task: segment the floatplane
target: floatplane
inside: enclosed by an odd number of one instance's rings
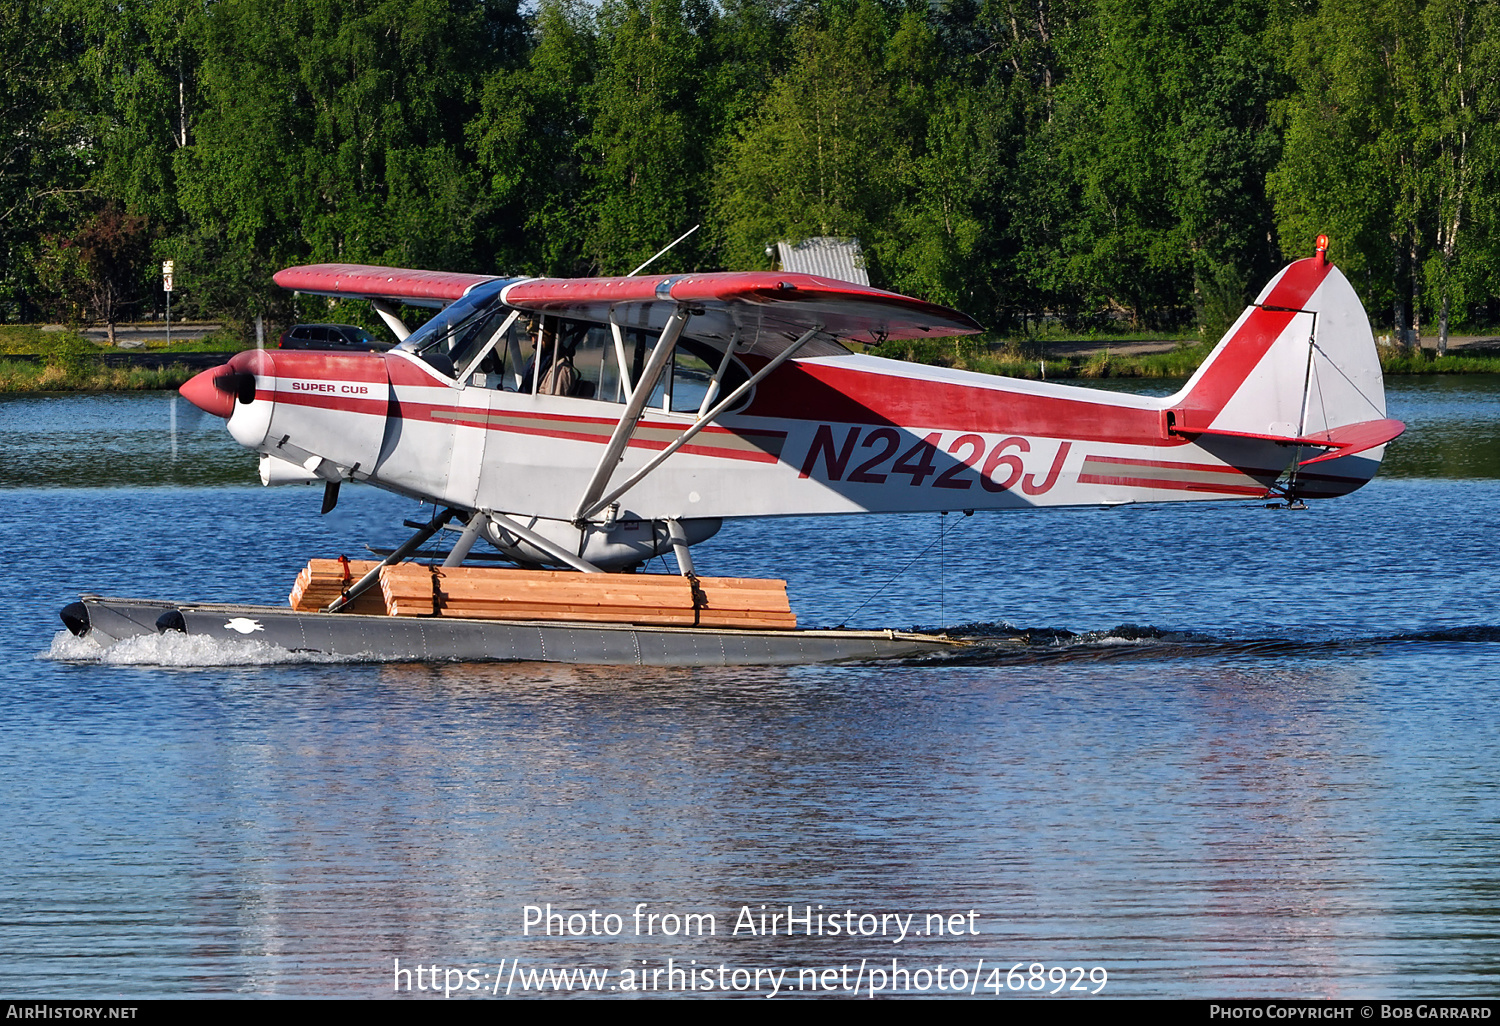
[[[63,615],[76,634],[93,630],[104,639],[161,629],[264,639],[292,648],[393,658],[503,658],[615,663],[764,663],[877,657],[932,650],[947,639],[885,631],[806,631],[702,616],[733,604],[697,577],[690,548],[714,535],[727,518],[1021,509],[1235,499],[1298,503],[1348,494],[1371,479],[1402,424],[1386,417],[1382,378],[1366,312],[1320,237],[1315,255],[1287,266],[1263,289],[1180,392],[1162,399],[918,365],[853,351],[894,339],[948,338],[982,330],[969,316],[913,298],[804,273],[744,272],[569,279],[509,277],[338,264],[291,267],[274,276],[278,286],[303,293],[369,301],[402,341],[385,354],[247,350],[181,387],[185,399],[225,421],[232,437],[260,455],[262,482],[322,482],[325,513],[348,480],[432,502],[435,516],[373,566],[340,564],[331,601],[311,609],[154,603],[87,596]],[[584,616],[579,587],[600,589],[602,609],[630,602],[617,594],[648,578],[682,583],[683,618]],[[480,538],[517,567],[474,572],[524,589],[479,614],[459,612],[447,600],[485,588],[462,575]],[[397,579],[404,564],[418,591],[405,610],[357,609],[360,597]],[[444,529],[457,537],[439,565],[413,570],[407,559]],[[671,551],[682,575],[622,574]],[[437,314],[411,332],[396,307],[435,307]],[[558,587],[570,596],[561,614],[539,614]]]

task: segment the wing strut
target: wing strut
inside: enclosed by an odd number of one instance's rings
[[[587,519],[607,507],[650,473],[664,461],[694,437],[706,426],[734,404],[755,385],[798,351],[806,343],[822,330],[822,325],[810,329],[789,346],[776,355],[763,367],[706,413],[702,415],[670,444],[658,453],[624,483],[601,499],[580,507],[579,520]]]
[[[403,342],[411,335],[411,330],[399,316],[396,310],[386,302],[380,299],[370,299],[370,304],[376,312],[388,326],[399,342]]]
[[[619,378],[623,401],[629,403],[633,394],[633,387],[630,380],[621,327],[615,318],[613,309],[610,312],[609,325],[612,335],[619,373]]]
[[[586,518],[585,510],[601,508],[595,501],[605,488],[633,434],[644,409],[689,317],[687,309],[679,306],[668,320],[648,360],[625,408],[579,502],[575,522]]]

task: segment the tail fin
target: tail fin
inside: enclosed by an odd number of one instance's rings
[[[1237,321],[1182,390],[1166,402],[1169,430],[1204,444],[1214,437],[1261,440],[1267,445],[1254,447],[1258,463],[1268,458],[1292,466],[1288,492],[1295,497],[1321,498],[1350,493],[1374,477],[1383,457],[1384,444],[1400,434],[1405,425],[1386,418],[1382,376],[1370,326],[1356,292],[1320,250],[1317,256],[1292,263],[1275,277]]]

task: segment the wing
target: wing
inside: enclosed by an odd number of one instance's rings
[[[888,339],[933,338],[978,333],[983,327],[963,313],[906,296],[847,282],[805,274],[764,272],[731,272],[664,276],[566,279],[515,279],[502,291],[502,301],[512,307],[597,323],[615,321],[623,327],[661,330],[674,309],[685,303],[692,308],[691,336],[725,342],[738,335],[739,351],[772,357],[810,328],[820,327],[820,335],[801,350],[803,356],[831,355],[847,351],[836,340],[878,343]],[[288,268],[273,276],[279,286],[304,293],[396,302],[439,309],[462,297],[479,284],[500,280],[499,276],[347,264],[318,264]]]
[[[831,338],[875,344],[889,338],[925,338],[972,334],[984,329],[965,314],[916,299],[860,285],[804,274],[764,272],[730,272],[663,276],[574,279],[523,279],[502,290],[502,301],[513,307],[599,323],[613,319],[622,326],[660,330],[676,306],[686,304],[694,309],[688,332],[693,337],[726,341],[738,333],[740,349],[770,357],[812,327],[820,327],[824,337],[810,343],[801,351],[806,357],[846,351]]]
[[[274,275],[275,284],[286,289],[310,294],[372,300],[384,299],[412,306],[422,306],[440,309],[461,298],[476,285],[496,280],[499,276],[396,268],[351,264],[317,264],[287,268]]]

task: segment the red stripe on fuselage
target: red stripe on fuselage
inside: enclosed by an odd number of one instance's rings
[[[1125,457],[1092,455],[1085,458],[1077,480],[1081,484],[1094,484],[1178,491],[1189,491],[1236,495],[1264,495],[1280,472],[1275,470],[1244,469],[1226,465],[1154,460]],[[1248,479],[1255,484],[1244,484],[1228,480],[1194,480],[1188,475],[1221,475],[1225,478]],[[1157,469],[1184,476],[1176,478],[1140,476],[1146,469]]]
[[[1205,472],[1268,477],[1273,479],[1282,472],[1278,469],[1243,468],[1224,464],[1191,463],[1176,461],[1166,461],[1118,456],[1088,455],[1085,461],[1114,465],[1148,467],[1189,472]]]
[[[325,393],[302,393],[280,390],[274,392],[258,389],[256,393],[256,399],[269,399],[282,404],[383,417],[387,413],[388,402],[385,398],[375,399],[342,396]]]
[[[1253,486],[1211,482],[1172,481],[1113,475],[1080,474],[1078,480],[1080,484],[1096,484],[1142,488],[1158,490],[1198,492],[1229,495],[1262,497],[1269,494],[1269,489],[1262,485]]]
[[[774,372],[760,388],[745,415],[806,421],[968,431],[998,434],[1171,447],[1186,444],[1185,438],[1162,438],[1159,411],[1098,403],[1082,399],[883,374],[839,366],[837,362],[810,364],[792,362]]]

